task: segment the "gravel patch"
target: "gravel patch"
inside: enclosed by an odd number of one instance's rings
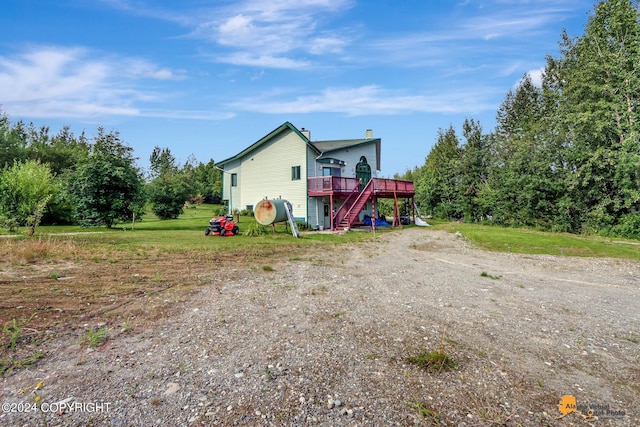
[[[373,242],[320,249],[302,249],[297,256],[270,265],[273,271],[256,266],[236,267],[220,276],[213,275],[209,284],[182,304],[180,310],[138,333],[123,333],[92,350],[78,344],[78,335],[60,336],[46,361],[0,380],[0,425],[95,426],[307,426],[441,425],[446,426],[640,426],[640,263],[634,261],[493,253],[474,249],[463,237],[432,230],[413,228],[381,235]],[[434,350],[446,352],[457,364],[454,370],[429,372],[408,362],[407,357]],[[558,404],[563,395],[575,396],[579,410],[562,417]],[[36,394],[49,412],[17,412],[33,404]],[[588,417],[585,405],[589,406],[597,420]]]

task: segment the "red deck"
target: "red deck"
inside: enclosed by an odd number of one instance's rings
[[[333,196],[340,199],[346,197],[350,194],[358,191],[359,178],[350,178],[326,176],[327,177],[316,177],[308,179],[308,195],[316,197],[329,196]],[[373,184],[373,196],[380,198],[409,198],[415,196],[414,185],[412,181],[398,180],[394,179],[372,178]]]

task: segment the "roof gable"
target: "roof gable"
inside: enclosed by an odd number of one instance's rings
[[[381,138],[349,139],[339,140],[311,141],[291,123],[287,121],[269,133],[234,156],[228,158],[216,163],[216,166],[220,167],[232,161],[240,159],[248,155],[252,152],[270,141],[283,132],[290,130],[299,136],[316,154],[318,160],[327,157],[331,157],[331,154],[337,151],[356,147],[367,144],[375,144],[376,148],[376,169],[380,171]]]
[[[221,166],[231,161],[239,159],[247,155],[270,141],[278,135],[288,130],[292,131],[298,135],[302,140],[316,152],[320,155],[320,150],[317,149],[294,125],[287,121],[277,128],[237,154],[231,157],[216,163],[216,166]]]

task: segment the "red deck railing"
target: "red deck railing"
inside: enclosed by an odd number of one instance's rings
[[[314,177],[308,179],[308,196],[338,195],[347,195],[357,190],[356,186],[359,181],[358,178],[324,176],[322,177]],[[395,179],[373,178],[373,193],[378,196],[385,197],[393,197],[395,193],[399,198],[408,195],[413,196],[414,192],[414,185],[412,181],[399,180]]]
[[[321,177],[308,178],[308,194],[311,196],[319,196],[340,193],[350,193],[354,191],[354,188],[358,183],[360,179],[354,178],[339,177],[327,176]]]
[[[398,195],[413,194],[414,192],[414,185],[412,181],[401,180],[393,179],[373,178],[373,190],[374,194],[378,194],[393,195],[395,191]]]

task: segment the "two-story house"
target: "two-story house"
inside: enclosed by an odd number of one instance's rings
[[[363,219],[365,215],[375,216],[375,206],[377,198],[394,198],[397,213],[398,199],[414,198],[413,182],[407,181],[376,178],[380,168],[381,138],[374,138],[372,130],[367,130],[363,139],[312,141],[309,131],[303,128],[299,130],[288,121],[280,126],[234,156],[217,163],[217,167],[223,169],[223,198],[229,205],[232,211],[251,209],[262,199],[286,199],[291,203],[296,219],[307,223],[312,227],[331,229],[338,227],[349,227]]]

